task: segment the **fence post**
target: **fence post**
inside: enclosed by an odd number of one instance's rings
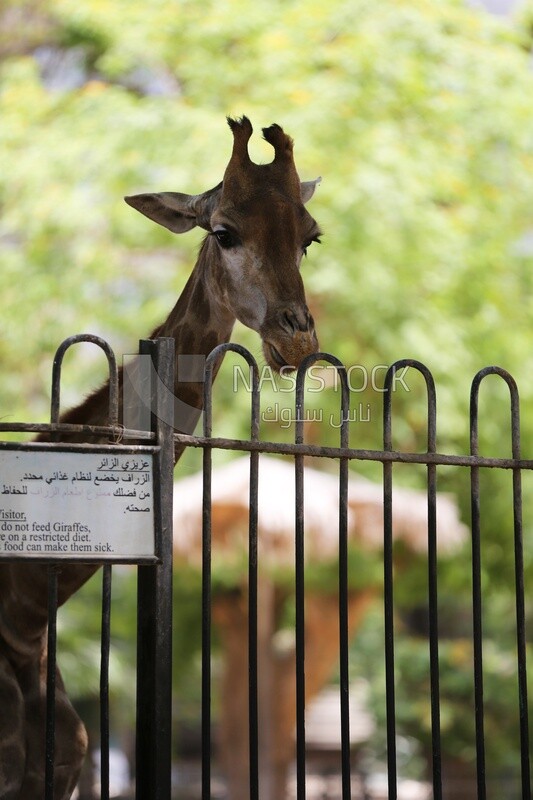
[[[174,339],[162,338],[154,341],[140,341],[140,355],[151,355],[157,380],[152,381],[151,392],[152,427],[156,434],[156,444],[159,448],[155,461],[155,524],[156,550],[160,563],[138,567],[137,703],[136,760],[136,800],[171,800],[171,691],[172,669],[172,515],[174,450],[172,425],[174,372]]]

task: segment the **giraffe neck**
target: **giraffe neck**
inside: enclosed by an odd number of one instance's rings
[[[167,318],[152,334],[150,338],[169,337],[174,338],[176,355],[174,393],[175,397],[175,428],[184,433],[193,433],[202,409],[203,401],[203,375],[205,359],[216,346],[229,341],[236,318],[225,301],[224,286],[217,247],[211,237],[207,235],[202,245],[197,263],[179,299]]]
[[[208,354],[215,345],[229,338],[235,322],[235,314],[229,309],[225,294],[225,283],[218,249],[211,236],[206,236],[201,246],[197,262],[176,304],[165,321],[153,332],[152,336],[170,336],[176,339],[176,352]]]

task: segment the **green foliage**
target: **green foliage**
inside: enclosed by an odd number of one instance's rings
[[[72,598],[68,605],[61,609],[58,616],[58,658],[68,691],[73,697],[81,699],[98,698],[99,686],[101,617],[101,593],[102,575],[100,571]],[[130,701],[135,684],[136,622],[136,602],[135,598],[136,574],[131,568],[115,567],[113,571],[112,586],[113,601],[111,615],[112,646],[110,653],[110,693],[112,702],[119,706],[121,702]]]
[[[402,758],[402,745],[398,746],[400,774],[423,778],[424,763],[430,759],[432,734],[430,693],[429,643],[424,637],[402,635],[401,622],[397,627],[395,646],[395,677],[397,734],[400,741],[412,743],[406,748],[407,756]],[[484,718],[488,785],[505,774],[514,775],[520,760],[518,687],[516,661],[508,644],[497,635],[487,637],[484,646]],[[471,638],[455,637],[441,639],[439,647],[440,724],[444,760],[468,765],[475,775],[475,722],[473,649]],[[376,717],[376,734],[372,744],[376,753],[382,755],[386,752],[385,733],[385,670],[383,656],[383,625],[381,612],[376,607],[368,617],[352,649],[351,667],[354,677],[363,677],[372,681],[371,708]]]

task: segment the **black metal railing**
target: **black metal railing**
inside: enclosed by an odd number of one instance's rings
[[[393,556],[392,476],[394,464],[418,464],[426,466],[428,522],[428,579],[432,785],[433,799],[443,798],[437,568],[437,516],[436,512],[437,468],[441,466],[458,466],[470,469],[472,486],[472,566],[474,645],[474,662],[477,771],[478,800],[487,797],[486,783],[483,677],[483,649],[479,498],[479,471],[484,468],[512,470],[515,548],[517,656],[521,753],[521,800],[530,800],[531,796],[522,526],[521,471],[533,469],[533,461],[522,458],[520,453],[518,392],[513,378],[502,369],[490,367],[477,373],[472,386],[470,417],[471,449],[468,455],[438,454],[436,447],[436,392],[432,375],[424,365],[414,360],[400,360],[390,367],[385,378],[383,412],[383,449],[379,451],[349,448],[348,443],[349,393],[343,365],[328,354],[318,354],[305,360],[298,372],[295,405],[295,439],[294,444],[258,441],[259,413],[258,367],[249,353],[233,345],[221,345],[210,355],[206,371],[204,428],[203,436],[174,435],[177,443],[204,449],[203,565],[203,620],[203,800],[211,796],[210,772],[212,759],[210,706],[211,702],[210,643],[211,571],[211,454],[213,450],[250,451],[249,618],[250,799],[259,799],[257,722],[258,718],[256,617],[257,609],[257,529],[258,453],[282,454],[294,457],[296,494],[295,515],[296,688],[296,772],[298,800],[306,798],[305,703],[305,534],[303,508],[304,482],[303,459],[327,457],[339,462],[339,594],[341,745],[342,800],[351,798],[348,644],[347,620],[348,598],[348,562],[346,525],[348,464],[366,460],[383,464],[384,550],[384,595],[387,731],[388,798],[394,800],[398,797],[397,737],[396,722],[395,620]],[[240,353],[249,365],[253,376],[250,430],[249,440],[213,439],[211,424],[211,365],[229,350]],[[325,360],[338,370],[342,386],[341,412],[343,421],[338,447],[303,444],[304,399],[303,386],[307,369],[318,360]],[[406,367],[416,370],[424,377],[427,393],[427,446],[424,452],[397,452],[392,447],[392,389],[395,372]],[[499,375],[510,388],[511,401],[512,458],[480,457],[477,446],[478,413],[477,400],[481,382],[489,374]]]
[[[47,425],[0,423],[0,431],[46,432],[54,441],[35,444],[0,443],[2,449],[65,449],[85,453],[86,445],[64,443],[68,435],[84,435],[101,452],[149,452],[155,456],[155,530],[157,559],[138,565],[138,633],[136,798],[169,800],[171,793],[172,491],[174,446],[203,449],[202,614],[202,799],[212,796],[212,674],[211,495],[213,450],[250,453],[248,564],[249,756],[249,797],[253,800],[260,798],[260,721],[258,697],[258,591],[260,522],[258,508],[260,454],[282,454],[294,458],[295,515],[296,761],[297,799],[306,798],[305,663],[305,580],[304,459],[329,458],[338,463],[338,497],[339,676],[342,799],[352,797],[348,612],[349,580],[348,537],[348,479],[350,463],[371,462],[383,465],[383,551],[386,693],[388,800],[398,797],[398,781],[393,540],[393,469],[398,464],[422,464],[426,472],[428,531],[427,583],[428,587],[432,797],[442,800],[443,789],[438,599],[437,528],[437,475],[439,467],[459,467],[470,472],[471,502],[474,705],[478,800],[487,797],[484,715],[484,663],[480,470],[489,469],[512,471],[516,629],[521,799],[531,800],[531,786],[526,647],[526,630],[521,473],[533,470],[533,460],[521,458],[519,400],[515,380],[501,368],[489,367],[474,376],[470,404],[470,453],[454,455],[437,452],[436,392],[432,375],[424,365],[410,359],[394,363],[386,374],[383,396],[383,449],[375,450],[350,448],[348,432],[350,394],[345,367],[334,357],[321,353],[307,358],[298,371],[295,398],[295,438],[293,444],[260,440],[260,395],[258,366],[250,352],[233,343],[216,348],[206,361],[203,434],[186,435],[171,430],[174,355],[172,340],[141,343],[141,355],[150,356],[159,379],[150,390],[151,432],[119,426],[120,375],[108,346],[95,337],[74,337],[62,345],[54,363],[51,422]],[[59,388],[62,356],[68,347],[78,341],[92,341],[104,349],[110,366],[110,422],[108,426],[66,425],[59,418]],[[212,437],[212,382],[216,364],[230,350],[245,359],[252,377],[249,437],[243,440]],[[323,446],[304,443],[304,380],[309,367],[321,360],[336,369],[341,385],[339,445]],[[395,372],[406,367],[419,371],[425,383],[427,398],[427,443],[423,452],[397,452],[392,445],[392,391]],[[478,394],[486,375],[497,375],[509,388],[512,449],[511,458],[480,456],[478,444]],[[45,800],[53,799],[54,769],[58,563],[52,561],[48,567],[48,647]],[[103,580],[100,700],[101,797],[109,797],[109,676],[112,558],[104,563]]]

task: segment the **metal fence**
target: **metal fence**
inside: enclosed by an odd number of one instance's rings
[[[520,769],[521,799],[531,798],[530,754],[526,654],[526,625],[521,485],[522,473],[533,470],[533,461],[521,458],[518,390],[511,375],[493,366],[479,372],[472,383],[470,402],[470,453],[450,456],[436,451],[436,395],[433,377],[424,365],[412,360],[400,360],[387,370],[383,395],[383,448],[375,451],[349,447],[350,394],[346,369],[337,359],[325,353],[308,357],[297,372],[295,396],[295,438],[293,444],[260,440],[260,394],[258,366],[248,350],[233,344],[219,346],[206,360],[203,429],[201,436],[174,433],[168,421],[172,418],[173,344],[170,340],[141,343],[141,353],[151,357],[161,382],[155,382],[142,402],[152,410],[152,431],[125,430],[117,424],[119,375],[108,347],[99,340],[108,357],[111,372],[110,427],[94,429],[86,426],[75,431],[100,442],[92,446],[61,444],[0,444],[1,449],[75,450],[82,453],[95,448],[102,453],[152,453],[156,460],[154,483],[157,499],[155,506],[156,559],[139,565],[136,798],[171,798],[171,764],[170,741],[171,715],[172,537],[171,532],[173,447],[202,448],[204,487],[202,549],[202,799],[211,797],[213,751],[212,746],[212,659],[211,506],[212,454],[218,450],[249,453],[250,469],[248,579],[249,737],[249,797],[261,797],[258,686],[258,497],[259,456],[263,453],[282,454],[293,458],[296,495],[294,556],[295,574],[296,708],[296,795],[299,800],[306,798],[305,675],[305,588],[304,459],[329,458],[338,465],[339,518],[336,523],[338,529],[339,655],[339,691],[341,714],[341,793],[343,800],[352,797],[348,612],[349,581],[347,492],[350,463],[378,462],[383,468],[383,497],[384,655],[386,667],[386,721],[388,800],[398,798],[398,767],[396,717],[395,616],[393,565],[393,471],[396,464],[418,464],[426,469],[428,522],[428,550],[427,569],[429,621],[432,798],[444,799],[442,761],[438,599],[444,587],[438,587],[436,490],[438,467],[460,467],[469,473],[471,492],[472,596],[475,739],[478,799],[487,798],[484,716],[484,656],[482,566],[482,529],[480,515],[480,472],[486,469],[511,471],[512,476],[516,617],[517,698],[521,760]],[[212,377],[220,356],[229,351],[237,352],[251,368],[250,436],[242,441],[212,437]],[[304,443],[306,372],[318,360],[337,370],[341,391],[339,446],[323,447]],[[406,367],[418,371],[425,382],[427,393],[427,446],[423,452],[397,452],[392,447],[392,390],[395,374]],[[481,383],[489,375],[497,375],[509,388],[513,454],[508,458],[480,456],[478,442],[478,398]],[[102,797],[109,797],[109,715],[108,708],[109,610],[112,560],[105,562],[103,580],[101,701]],[[55,623],[57,607],[57,564],[49,564],[49,630],[47,746],[47,800],[53,798]],[[59,378],[62,353],[74,340],[69,340],[55,361],[51,425],[0,425],[0,431],[44,431],[63,439],[75,429],[59,422]],[[102,436],[112,443],[102,445]]]

